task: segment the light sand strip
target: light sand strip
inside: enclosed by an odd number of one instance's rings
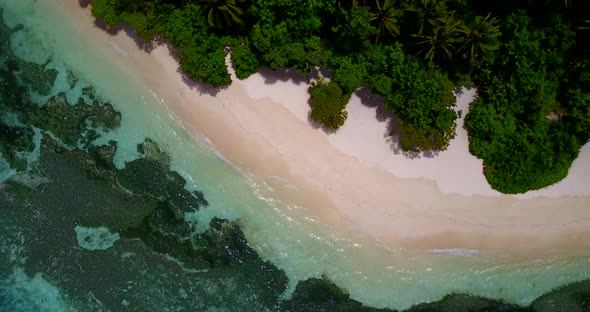
[[[388,245],[407,248],[484,250],[521,253],[530,256],[585,252],[590,245],[590,177],[585,173],[590,172],[590,149],[585,147],[567,179],[558,185],[520,197],[502,195],[490,189],[481,173],[481,161],[470,155],[467,149],[467,137],[460,120],[458,135],[447,151],[434,158],[410,159],[401,154],[395,154],[387,143],[385,122],[375,120],[375,108],[363,106],[357,96],[348,104],[349,120],[337,134],[328,135],[307,123],[307,86],[305,82],[279,81],[273,82],[258,73],[243,81],[235,81],[232,85],[213,96],[201,85],[188,86],[178,72],[178,66],[166,47],[158,47],[150,53],[139,50],[134,42],[122,32],[113,37],[93,26],[89,10],[80,8],[77,1],[64,1],[64,8],[70,11],[73,21],[97,49],[103,49],[107,57],[119,57],[122,66],[161,99],[166,106],[187,128],[196,129],[225,157],[246,172],[266,181],[272,188],[267,193],[288,202],[304,207],[321,222],[368,235]],[[459,100],[459,107],[465,116],[467,105],[474,93],[466,92]]]

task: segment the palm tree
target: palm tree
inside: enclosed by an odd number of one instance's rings
[[[420,0],[413,4],[408,6],[406,10],[414,13],[417,15],[419,28],[418,35],[422,35],[424,32],[426,27],[430,27],[432,28],[436,27],[439,22],[447,16],[453,13],[448,11],[446,4],[446,0]]]
[[[237,4],[246,1],[244,0],[201,0],[205,7],[205,12],[207,12],[207,16],[209,25],[213,27],[220,28],[231,25],[233,23],[240,24],[242,21],[240,17],[243,13],[243,11]]]
[[[366,6],[366,0],[336,0],[338,7],[343,8],[348,8],[346,9],[362,6]],[[312,1],[314,0],[310,0]]]
[[[397,8],[393,0],[376,0],[376,7],[373,16],[372,21],[377,24],[379,31],[374,42],[378,42],[380,38],[382,38],[383,34],[388,34],[396,36],[400,34],[398,23],[403,11]]]
[[[488,52],[497,49],[499,46],[498,37],[501,35],[500,31],[499,20],[495,17],[491,17],[491,13],[484,17],[477,16],[472,26],[464,26],[458,31],[464,35],[464,44],[460,47],[458,51],[468,54],[472,63],[478,56],[479,58]]]
[[[424,58],[428,60],[431,64],[435,58],[441,57],[439,53],[442,53],[442,57],[452,60],[452,57],[456,50],[456,45],[462,42],[463,39],[460,36],[461,22],[451,15],[441,20],[440,19],[440,24],[436,24],[431,33],[432,34],[426,35],[414,34],[413,36],[422,40],[415,44],[418,45],[423,46],[422,50],[417,53],[420,54],[424,54]]]
[[[563,1],[565,8],[568,8],[572,6],[572,0],[563,0]],[[551,2],[551,0],[545,0],[545,6],[548,6]],[[532,0],[529,0],[529,4],[532,3]]]

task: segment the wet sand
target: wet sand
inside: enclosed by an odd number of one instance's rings
[[[113,36],[96,27],[88,9],[80,8],[78,1],[65,1],[60,3],[91,45],[116,61],[133,77],[149,88],[173,116],[197,139],[203,140],[244,173],[266,186],[263,193],[305,209],[321,223],[344,230],[369,236],[388,246],[412,249],[469,249],[518,255],[528,258],[585,253],[590,243],[590,178],[583,172],[590,172],[590,150],[586,146],[572,168],[570,176],[557,185],[520,196],[503,195],[490,189],[481,173],[481,161],[470,155],[467,149],[467,137],[460,120],[458,135],[447,151],[433,157],[410,158],[392,149],[386,135],[387,120],[376,120],[378,104],[363,104],[360,98],[354,96],[348,106],[349,120],[337,133],[327,134],[307,122],[307,83],[305,79],[273,78],[276,73],[258,74],[240,82],[232,73],[233,85],[217,91],[198,83],[187,83],[178,71],[178,65],[166,46],[159,46],[150,52],[139,49],[136,43],[122,31]],[[466,92],[460,97],[458,105],[464,117],[473,92]]]

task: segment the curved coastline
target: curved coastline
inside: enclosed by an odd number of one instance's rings
[[[466,135],[460,133],[449,148],[453,164],[446,162],[449,156],[399,161],[404,155],[394,155],[382,166],[365,155],[383,155],[382,151],[374,152],[375,142],[381,141],[384,148],[389,148],[385,138],[364,138],[363,124],[372,129],[385,126],[373,120],[348,121],[340,133],[329,135],[310,126],[304,119],[307,109],[307,83],[286,81],[267,84],[264,77],[258,74],[240,82],[232,72],[233,85],[220,90],[212,90],[197,84],[189,86],[178,71],[178,65],[166,46],[158,46],[149,53],[139,50],[134,41],[122,32],[112,36],[93,26],[89,10],[81,10],[76,2],[65,2],[64,7],[86,35],[103,42],[100,49],[111,49],[121,57],[130,74],[141,80],[183,125],[204,135],[222,155],[245,172],[269,185],[267,194],[307,209],[320,220],[348,230],[360,231],[390,246],[421,249],[448,249],[459,248],[516,253],[528,258],[553,255],[576,254],[587,247],[590,236],[590,190],[577,189],[569,193],[562,189],[555,193],[552,187],[521,196],[494,194],[479,171],[474,168],[481,161],[470,155],[466,148]],[[585,148],[572,168],[585,168],[590,166]],[[365,107],[353,98],[347,109],[360,110],[365,109],[370,113],[374,108]],[[474,93],[466,92],[459,100],[459,108],[465,107]],[[590,185],[587,177],[576,173],[577,185]],[[445,168],[426,177],[422,168]],[[352,132],[363,134],[346,141],[346,133]],[[462,194],[456,193],[464,183],[470,188]],[[455,180],[459,186],[443,187]],[[399,176],[392,173],[399,167]]]
[[[166,47],[158,47],[149,54],[142,51],[123,33],[111,36],[94,27],[88,10],[81,10],[75,1],[62,2],[79,31],[89,38],[88,43],[99,49],[139,82],[151,90],[172,116],[196,137],[201,136],[229,162],[260,185],[264,194],[302,208],[319,223],[340,232],[368,235],[390,248],[402,247],[420,252],[451,255],[469,250],[482,252],[483,256],[534,259],[540,257],[577,255],[586,254],[589,218],[588,195],[560,193],[560,197],[539,197],[523,200],[513,196],[484,195],[474,192],[462,194],[444,189],[438,181],[406,166],[408,177],[377,165],[375,161],[356,153],[364,137],[345,141],[347,133],[366,134],[356,126],[327,137],[320,129],[313,129],[290,105],[297,103],[296,109],[307,108],[305,83],[283,86],[281,80],[265,87],[264,77],[257,75],[243,81],[234,80],[233,85],[213,95],[201,85],[187,85],[177,71],[178,66]],[[371,114],[373,109],[350,104],[348,109],[364,109]],[[415,161],[415,166],[420,167],[427,161],[435,161],[439,158]],[[350,150],[338,143],[337,138],[343,139]],[[371,125],[374,119],[363,119],[364,124]]]
[[[187,85],[178,72],[178,65],[166,46],[158,46],[149,54],[138,49],[134,41],[122,33],[111,36],[94,27],[88,10],[82,11],[74,1],[65,3],[64,7],[88,36],[98,37],[126,61],[129,69],[150,88],[185,127],[193,128],[204,135],[230,161],[247,172],[261,178],[272,187],[271,196],[277,196],[309,210],[321,218],[363,231],[370,236],[397,247],[434,249],[457,248],[504,251],[513,250],[531,256],[551,250],[554,255],[588,246],[590,233],[590,189],[578,189],[571,193],[558,186],[563,183],[590,186],[589,177],[576,174],[574,184],[567,178],[554,187],[519,196],[501,195],[491,189],[475,165],[482,162],[470,155],[466,145],[466,135],[459,122],[459,134],[449,147],[451,158],[440,155],[435,158],[409,159],[390,151],[391,159],[383,160],[383,151],[375,150],[379,140],[384,148],[389,148],[382,131],[381,137],[375,137],[376,131],[386,126],[374,120],[363,120],[359,111],[365,109],[370,113],[374,108],[364,107],[354,96],[347,109],[356,111],[350,115],[360,120],[349,120],[338,134],[327,135],[320,129],[314,129],[304,120],[307,109],[307,83],[279,82],[268,85],[259,73],[241,82],[230,69],[234,83],[213,96]],[[572,168],[577,173],[590,166],[585,147]],[[473,91],[462,94],[458,101],[459,109],[465,109]],[[435,169],[430,176],[424,176],[425,168],[447,168],[445,173]],[[458,195],[461,186],[468,189]],[[354,137],[350,133],[362,134]]]

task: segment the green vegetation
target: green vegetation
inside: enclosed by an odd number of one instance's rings
[[[385,107],[397,113],[400,119],[400,139],[401,147],[406,150],[446,150],[450,140],[455,136],[455,125],[456,113],[451,109],[455,104],[455,98],[452,93],[453,85],[442,72],[433,69],[427,70],[413,57],[409,57],[399,65],[396,71],[400,74],[393,80],[391,89],[397,90],[390,94],[383,94],[386,98]]]
[[[471,110],[465,122],[470,132],[470,149],[473,154],[484,159],[488,181],[496,189],[506,193],[518,193],[547,186],[560,180],[566,176],[572,161],[577,157],[580,146],[588,141],[590,125],[588,81],[583,78],[590,69],[587,58],[576,56],[573,47],[576,35],[560,16],[553,16],[545,22],[545,28],[538,28],[524,10],[519,10],[508,16],[503,24],[502,32],[506,41],[496,53],[495,59],[482,62],[479,78],[481,86],[479,99],[471,105]]]
[[[274,70],[294,68],[304,75],[316,74],[318,68],[327,71],[333,83],[310,88],[314,110],[311,117],[333,131],[344,123],[343,101],[359,88],[366,88],[385,99],[385,108],[400,117],[400,126],[395,133],[403,150],[444,150],[456,133],[453,87],[477,85],[480,96],[466,117],[471,152],[484,160],[486,177],[494,188],[506,193],[516,193],[547,186],[564,178],[581,145],[588,141],[590,130],[590,80],[589,41],[590,0],[555,1],[505,0],[489,2],[469,0],[351,0],[347,1],[329,0],[295,1],[291,0],[92,0],[92,12],[109,26],[125,23],[136,29],[139,37],[148,42],[156,38],[163,38],[176,48],[182,69],[187,76],[217,86],[231,83],[224,61],[228,46],[232,52],[232,61],[240,80],[265,66]],[[333,98],[325,98],[327,94],[338,94]]]
[[[463,25],[461,30],[458,31],[464,35],[463,45],[458,49],[469,56],[469,60],[473,63],[477,60],[479,56],[485,55],[489,52],[495,50],[499,47],[498,38],[501,35],[499,23],[498,19],[490,14],[486,16],[476,16],[472,24],[470,25]]]
[[[375,9],[372,20],[377,26],[379,29],[378,35],[374,41],[379,42],[380,36],[387,34],[391,35],[396,36],[400,34],[399,22],[399,18],[403,15],[403,9],[396,5],[395,1],[391,0],[377,0],[375,3]]]
[[[311,90],[311,94],[312,106],[310,114],[310,119],[323,125],[329,130],[336,130],[344,124],[347,117],[347,112],[344,110],[350,96],[344,96],[341,88],[334,82],[325,82],[321,80],[317,83],[312,85]]]
[[[118,169],[113,162],[119,143],[111,141],[104,145],[93,144],[103,133],[117,129],[124,120],[110,104],[99,101],[91,86],[83,87],[83,99],[72,106],[66,103],[63,94],[50,97],[43,103],[33,103],[31,94],[54,84],[55,74],[44,66],[24,61],[13,55],[7,29],[2,25],[0,12],[0,106],[0,152],[20,174],[19,178],[5,180],[0,186],[0,235],[4,249],[0,247],[0,258],[7,259],[0,268],[3,279],[0,288],[4,310],[17,311],[27,308],[27,293],[4,291],[14,286],[21,287],[28,279],[5,277],[18,272],[36,272],[59,287],[59,291],[72,309],[82,311],[110,310],[125,311],[133,308],[158,311],[192,308],[196,310],[214,309],[237,311],[339,311],[394,311],[364,306],[326,277],[298,281],[290,298],[282,297],[289,283],[285,272],[260,257],[255,248],[248,243],[238,221],[212,219],[205,231],[196,230],[206,226],[188,215],[201,209],[214,209],[199,190],[185,190],[186,180],[170,167],[170,157],[154,141],[147,139],[136,147],[140,157]],[[590,281],[583,281],[556,289],[534,300],[529,307],[522,307],[476,296],[456,294],[446,296],[439,301],[415,305],[405,312],[503,312],[590,311]],[[90,252],[77,246],[72,229],[75,225],[106,228],[120,235],[120,240],[108,251]],[[26,154],[38,147],[38,160],[27,164]],[[79,80],[68,70],[68,80],[72,89]],[[315,90],[338,87],[337,83],[329,83]],[[34,133],[42,133],[38,146],[33,139]]]
[[[229,26],[233,24],[238,24],[242,23],[241,16],[243,14],[243,10],[237,5],[241,2],[243,2],[246,0],[203,0],[207,14],[207,18],[209,25],[215,27],[219,28],[223,28]]]

